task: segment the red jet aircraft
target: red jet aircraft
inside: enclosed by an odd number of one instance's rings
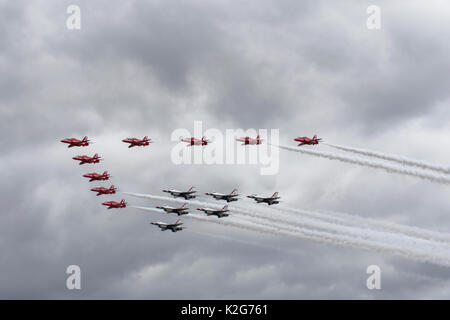
[[[102,159],[97,155],[99,154],[95,154],[93,157],[85,156],[87,155],[73,157],[72,159],[79,161],[80,161],[79,165],[82,165],[86,163],[92,164],[93,163],[99,163]]]
[[[120,202],[110,201],[104,202],[101,204],[109,207],[106,209],[119,208],[125,208],[127,204],[123,198]]]
[[[96,192],[97,192],[97,196],[103,195],[106,194],[115,194],[117,189],[117,188],[114,187],[114,185],[111,185],[110,188],[100,187],[98,187],[90,189],[91,191]]]
[[[313,138],[303,137],[299,137],[294,139],[294,141],[301,142],[297,145],[299,146],[306,145],[315,145],[319,144],[319,142],[323,139],[317,138],[317,134],[316,136],[315,134]]]
[[[237,138],[236,141],[243,142],[242,145],[257,145],[261,144],[262,140],[259,135],[256,138],[256,139],[248,137],[249,136],[245,137]]]
[[[96,181],[109,180],[110,176],[107,171],[104,171],[103,174],[95,173],[88,173],[83,175],[83,177],[90,178],[89,182]]]
[[[194,137],[186,138],[182,138],[181,141],[184,142],[188,143],[188,147],[189,146],[199,145],[204,146],[211,142],[210,140],[205,139],[204,135],[201,140]]]
[[[151,143],[153,143],[146,135],[142,140],[137,138],[127,138],[122,140],[122,142],[128,143],[131,144],[127,147],[130,148],[137,146],[147,146]]]
[[[67,138],[60,141],[63,143],[69,144],[68,147],[68,148],[75,147],[83,147],[88,146],[90,141],[86,135],[82,140],[81,140],[74,138]]]

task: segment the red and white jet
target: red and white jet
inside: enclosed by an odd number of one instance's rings
[[[112,201],[111,201],[104,202],[101,204],[109,207],[106,209],[119,208],[125,208],[127,204],[123,198],[120,202]]]
[[[110,188],[101,187],[97,187],[90,189],[91,191],[96,192],[97,192],[97,196],[109,194],[115,194],[117,189],[114,185],[111,185]]]
[[[99,154],[96,154],[92,157],[90,157],[86,155],[78,156],[73,157],[72,159],[79,161],[80,161],[79,165],[82,165],[87,163],[91,164],[95,163],[99,163],[102,159],[97,155]]]
[[[234,198],[240,195],[238,194],[237,193],[237,189],[233,189],[231,193],[227,194],[223,194],[214,192],[210,193],[205,193],[205,195],[208,195],[213,197],[214,199],[219,200],[226,200],[227,202],[238,201],[238,198]]]
[[[109,180],[110,176],[107,171],[105,171],[101,174],[97,173],[88,173],[83,175],[83,177],[90,178],[89,182],[96,181],[102,181]]]
[[[186,204],[185,202],[181,207],[177,208],[175,208],[168,206],[156,206],[156,208],[164,210],[167,213],[176,213],[178,216],[188,214],[188,212],[184,211],[190,209],[186,207],[185,208]]]
[[[242,145],[260,145],[263,140],[262,138],[261,140],[259,134],[256,138],[256,139],[248,137],[249,136],[245,137],[237,138],[236,141],[242,142]]]
[[[162,231],[170,230],[173,232],[181,231],[182,230],[186,228],[181,226],[183,223],[178,220],[175,223],[171,224],[166,223],[162,222],[151,222],[150,224],[158,226],[161,230]]]
[[[319,142],[323,139],[317,138],[317,134],[316,136],[315,134],[313,138],[303,137],[299,137],[294,139],[294,141],[299,142],[298,146],[307,145],[315,145],[319,144]]]
[[[122,140],[122,142],[131,144],[127,147],[130,148],[137,146],[147,146],[151,143],[153,143],[153,141],[146,136],[142,139],[134,138],[127,138]]]
[[[192,199],[196,197],[196,196],[193,194],[197,192],[194,190],[194,186],[192,186],[186,191],[182,191],[171,189],[170,190],[164,189],[162,191],[170,194],[175,197],[182,197],[186,200]]]
[[[253,199],[258,203],[266,203],[269,205],[277,204],[281,201],[279,201],[280,197],[278,196],[278,192],[275,192],[272,196],[268,197],[263,197],[255,195],[246,196],[249,198]]]
[[[83,147],[88,146],[90,141],[86,135],[82,140],[81,140],[74,138],[70,138],[62,139],[61,142],[64,143],[69,144],[68,147],[68,148],[75,147]]]
[[[182,138],[181,141],[184,142],[188,143],[188,146],[194,146],[199,145],[204,146],[211,142],[210,140],[207,140],[203,135],[202,139],[198,139],[194,137],[186,138]]]
[[[219,218],[220,218],[228,216],[230,215],[225,212],[228,212],[228,205],[225,205],[222,209],[218,209],[202,208],[197,208],[197,210],[202,211],[208,216],[215,215]]]

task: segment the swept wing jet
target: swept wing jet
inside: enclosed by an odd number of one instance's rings
[[[181,231],[182,230],[186,228],[181,226],[183,223],[178,220],[175,223],[171,224],[166,223],[158,221],[159,222],[151,222],[150,224],[158,226],[161,230],[162,231],[170,230],[173,232]]]
[[[263,197],[255,195],[246,196],[249,198],[253,199],[258,203],[266,203],[269,205],[278,204],[279,202],[280,197],[278,197],[278,192],[275,192],[272,196],[268,197]]]

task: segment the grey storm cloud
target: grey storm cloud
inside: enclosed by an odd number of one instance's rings
[[[315,298],[340,299],[449,298],[448,268],[372,252],[253,232],[185,219],[188,230],[174,234],[156,231],[148,222],[156,220],[171,221],[176,217],[130,208],[121,211],[105,210],[89,188],[95,185],[80,177],[85,172],[109,170],[121,191],[162,195],[161,188],[186,188],[193,184],[202,193],[208,191],[228,192],[237,187],[244,198],[250,193],[269,194],[278,191],[285,205],[317,211],[337,211],[444,232],[450,232],[448,187],[416,179],[280,150],[280,173],[261,177],[258,165],[176,165],[171,162],[171,133],[178,128],[192,130],[194,120],[202,120],[205,128],[280,129],[280,144],[292,144],[294,136],[318,134],[326,141],[379,150],[446,164],[450,132],[447,123],[449,70],[448,39],[450,27],[444,18],[450,10],[445,1],[377,2],[382,10],[382,30],[368,30],[365,25],[369,1],[336,2],[314,1],[110,1],[0,1],[0,131],[2,137],[0,163],[2,206],[0,218],[0,298],[131,298],[304,299]],[[373,263],[381,266],[383,289],[377,292],[366,290],[366,268]],[[82,290],[76,292],[65,289],[67,265],[78,264],[82,271]],[[82,15],[82,30],[66,30],[67,5],[79,4]],[[66,137],[88,135],[96,144],[84,149],[68,149],[58,141]],[[126,136],[149,136],[156,142],[146,149],[128,149],[119,141]],[[98,152],[105,160],[97,166],[79,166],[70,158],[77,154]],[[116,194],[112,200],[126,199],[130,205],[153,207],[161,202]]]

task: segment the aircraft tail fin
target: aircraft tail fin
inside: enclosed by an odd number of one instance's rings
[[[228,209],[228,205],[226,205],[221,209],[223,210],[227,210]]]
[[[273,197],[277,197],[278,196],[278,192],[276,192],[271,196]]]
[[[237,191],[237,189],[233,189],[231,193],[229,194],[231,195],[235,194]]]
[[[148,140],[148,136],[144,136],[143,140],[145,141]]]
[[[188,192],[192,191],[194,188],[194,186],[191,186],[188,190]]]
[[[177,224],[180,222],[180,219],[179,219],[174,223]]]
[[[89,137],[85,136],[82,141],[85,142],[87,142],[88,138]]]
[[[179,208],[185,208],[185,207],[187,203],[183,203],[183,205]]]

